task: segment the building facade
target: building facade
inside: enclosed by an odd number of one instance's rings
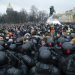
[[[75,7],[74,9],[66,11],[65,13],[59,15],[58,13],[58,17],[60,21],[60,22],[69,23],[75,23]]]

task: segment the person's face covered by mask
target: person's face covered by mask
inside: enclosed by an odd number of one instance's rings
[[[0,36],[0,40],[4,40],[3,37]]]
[[[7,37],[4,39],[9,40],[9,36],[5,36]]]
[[[11,38],[7,41],[9,42],[13,42],[13,39]]]

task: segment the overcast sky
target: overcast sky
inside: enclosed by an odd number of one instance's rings
[[[49,7],[53,5],[57,13],[59,13],[63,12],[67,10],[69,10],[75,7],[75,0],[0,0],[0,13],[5,13],[6,12],[6,8],[7,8],[9,3],[11,3],[11,5],[15,11],[16,10],[19,11],[23,8],[27,10],[29,12],[31,6],[34,5],[40,10],[46,10],[49,14]]]

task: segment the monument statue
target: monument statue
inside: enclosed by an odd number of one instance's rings
[[[54,15],[52,14],[55,13],[54,6],[51,6],[50,8],[50,12],[49,16],[50,16]]]

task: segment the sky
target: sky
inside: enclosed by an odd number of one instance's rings
[[[20,11],[21,9],[25,9],[29,12],[32,5],[35,5],[38,9],[39,10],[45,10],[48,14],[49,12],[49,10],[50,6],[54,6],[56,12],[58,13],[62,13],[66,11],[74,8],[75,6],[75,0],[0,0],[0,12],[1,14],[5,13],[9,3],[10,3],[14,10]]]

